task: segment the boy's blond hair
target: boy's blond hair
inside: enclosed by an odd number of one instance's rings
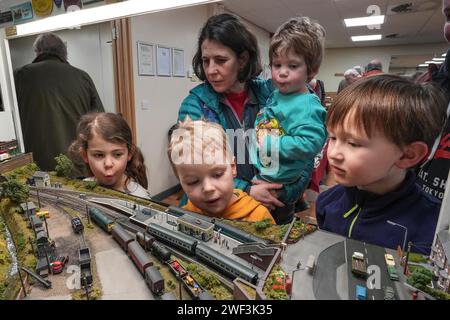
[[[279,27],[271,39],[269,51],[269,57],[271,65],[274,57],[284,54],[291,50],[297,54],[303,56],[307,67],[308,81],[312,80],[312,72],[318,72],[323,58],[325,32],[324,28],[318,23],[307,17],[295,17],[290,19]]]
[[[334,99],[332,106],[328,108],[326,127],[332,130],[341,130],[348,115],[352,115],[355,127],[358,131],[365,132],[369,138],[376,132],[380,132],[390,141],[401,148],[417,141],[425,142],[430,148],[439,134],[445,120],[446,114],[447,101],[442,91],[435,87],[431,83],[423,84],[415,83],[409,79],[394,75],[382,74],[361,79],[344,90]]]
[[[200,120],[193,121],[187,116],[184,121],[178,123],[176,127],[171,133],[168,149],[168,157],[176,176],[178,177],[176,166],[180,164],[232,164],[234,160],[227,136],[222,126],[216,123]]]

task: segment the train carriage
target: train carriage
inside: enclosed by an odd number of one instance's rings
[[[150,289],[154,294],[159,294],[163,292],[164,288],[164,280],[159,270],[154,266],[150,266],[145,269],[145,281]]]
[[[222,272],[235,277],[239,277],[253,284],[256,284],[258,279],[258,273],[255,271],[230,258],[203,244],[198,244],[196,248],[196,256]]]
[[[149,223],[147,227],[147,231],[156,238],[163,242],[167,243],[187,252],[193,255],[195,254],[195,248],[197,244],[197,240],[181,233],[170,230],[159,225],[153,223]]]
[[[152,244],[155,240],[155,238],[146,232],[142,232],[138,231],[135,235],[136,240],[146,251],[150,250]]]
[[[215,224],[215,230],[220,232],[221,233],[230,237],[243,243],[249,243],[258,242],[267,243],[267,241],[265,240],[252,235],[240,229],[230,225],[224,222],[220,219],[216,219],[213,223]]]
[[[153,255],[163,262],[170,260],[171,256],[171,252],[163,245],[155,241],[155,242],[152,243],[151,247],[151,251]]]
[[[89,207],[89,215],[91,219],[92,220],[98,224],[100,228],[102,228],[105,232],[110,233],[111,233],[112,225],[115,223],[110,219],[102,212],[99,209],[91,207],[90,209]]]
[[[112,226],[111,232],[112,236],[121,247],[122,247],[125,252],[128,252],[128,244],[133,241],[134,241],[134,237],[129,233],[121,226],[117,224],[116,224]]]
[[[142,275],[145,275],[145,269],[153,265],[153,263],[142,248],[136,241],[133,241],[128,244],[128,253],[130,257],[131,258]]]

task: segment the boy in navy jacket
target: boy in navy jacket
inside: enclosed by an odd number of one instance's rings
[[[407,241],[413,242],[415,251],[426,254],[430,251],[439,214],[440,203],[424,192],[415,182],[415,175],[408,169],[417,165],[427,155],[445,120],[446,99],[442,92],[430,85],[415,84],[407,79],[392,75],[376,75],[359,81],[339,94],[328,111],[327,126],[329,134],[328,159],[338,185],[322,193],[317,200],[316,216],[320,228],[358,240],[393,249],[402,244],[407,230]]]

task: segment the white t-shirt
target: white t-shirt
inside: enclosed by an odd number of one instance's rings
[[[131,179],[130,179],[127,186],[127,191],[124,193],[139,197],[148,199],[150,200],[151,198],[149,192],[143,187],[138,183]]]
[[[138,183],[131,178],[130,178],[128,182],[127,187],[125,193],[126,194],[151,200],[151,197],[148,191]],[[95,177],[89,177],[84,179],[82,180],[84,181],[97,181]]]

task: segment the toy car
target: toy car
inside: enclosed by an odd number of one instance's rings
[[[58,274],[62,272],[66,263],[68,263],[69,259],[69,257],[67,256],[60,256],[50,264],[51,269],[53,274]]]

